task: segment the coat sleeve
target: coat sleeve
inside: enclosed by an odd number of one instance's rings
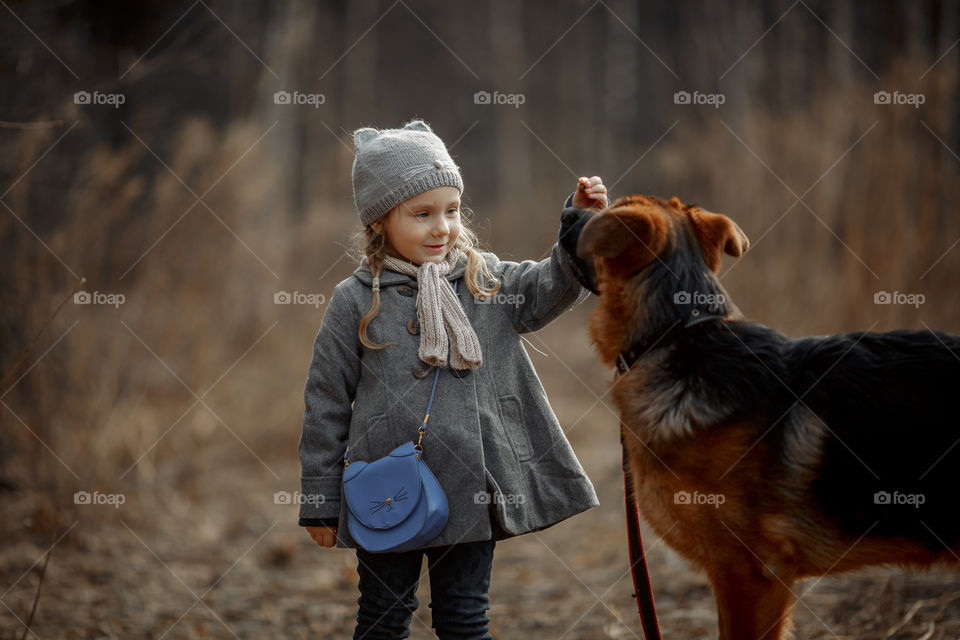
[[[554,243],[549,256],[541,261],[527,260],[520,262],[500,261],[497,266],[496,272],[501,281],[500,293],[510,296],[514,302],[511,308],[513,325],[518,333],[537,331],[586,298],[591,293],[578,282],[571,266],[572,258],[559,242],[560,234],[558,231],[558,241]]]
[[[329,522],[339,514],[343,468],[342,459],[347,445],[352,412],[352,404],[360,374],[362,347],[358,334],[359,317],[352,299],[341,283],[334,289],[313,346],[313,352],[304,391],[305,409],[302,420],[302,432],[298,447],[301,469],[300,526],[309,526],[323,519]]]

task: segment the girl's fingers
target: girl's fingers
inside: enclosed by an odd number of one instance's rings
[[[580,177],[578,180],[577,191],[585,196],[590,200],[605,204],[607,199],[606,196],[607,191],[606,186],[602,183],[602,179],[598,176]]]

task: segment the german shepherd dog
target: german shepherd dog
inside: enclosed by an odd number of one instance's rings
[[[601,213],[569,209],[563,214],[568,227],[577,230],[562,242],[575,245],[581,280],[600,296],[588,328],[601,361],[620,370],[610,391],[621,413],[623,436],[641,511],[654,530],[679,553],[706,573],[717,601],[720,640],[779,640],[789,633],[795,581],[879,564],[924,567],[937,563],[960,564],[960,498],[957,471],[960,466],[960,428],[954,395],[960,392],[960,337],[935,331],[858,332],[793,339],[742,316],[717,278],[722,253],[740,257],[750,244],[742,230],[728,217],[671,200],[634,194],[617,200]]]

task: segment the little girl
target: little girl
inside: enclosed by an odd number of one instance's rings
[[[440,638],[490,639],[487,611],[494,541],[545,528],[599,504],[592,485],[566,439],[519,336],[540,329],[589,295],[575,277],[572,264],[576,259],[558,241],[544,261],[509,262],[477,248],[477,238],[460,216],[463,181],[442,140],[420,119],[396,130],[359,129],[354,134],[353,194],[366,237],[365,255],[351,277],[336,285],[315,340],[305,390],[305,408],[299,451],[302,468],[300,522],[321,547],[357,548],[360,599],[354,638],[408,638],[423,555],[428,555],[433,626]],[[416,436],[432,389],[435,367],[441,367],[421,457],[436,477],[448,500],[449,518],[440,534],[420,549],[396,553],[369,553],[352,540],[347,526],[347,504],[342,495],[343,461],[347,446],[350,461],[375,461]],[[599,177],[582,178],[566,205],[603,210],[607,204],[606,188]]]

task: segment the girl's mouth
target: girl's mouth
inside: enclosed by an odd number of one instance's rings
[[[424,245],[427,249],[428,251],[435,252],[440,252],[444,249],[446,245],[444,244],[440,244],[438,245]]]

